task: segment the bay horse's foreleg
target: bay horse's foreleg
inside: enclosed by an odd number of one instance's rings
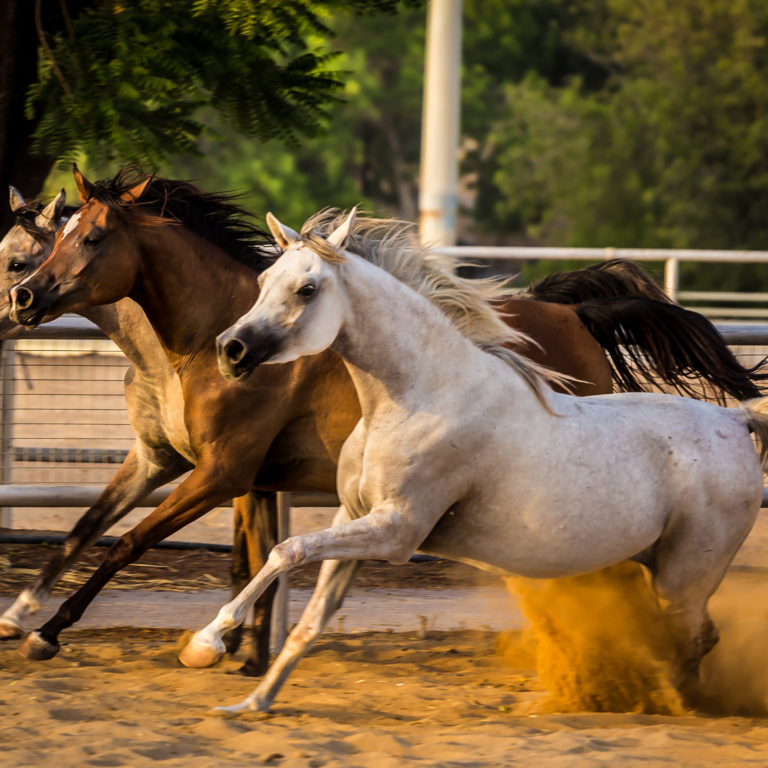
[[[272,492],[253,492],[234,501],[234,514],[235,531],[232,562],[232,599],[238,594],[265,564],[270,550],[277,542],[277,507],[276,494]],[[269,666],[270,636],[272,609],[278,584],[273,584],[254,604],[251,654],[239,672],[247,676],[261,676]],[[223,639],[228,653],[235,653],[241,641],[242,624],[226,633]]]
[[[135,561],[149,548],[212,509],[234,497],[242,495],[246,488],[226,479],[221,467],[200,462],[195,469],[169,496],[161,505],[130,531],[126,533],[110,548],[100,566],[78,590],[62,604],[56,614],[37,631],[32,633],[18,650],[20,654],[29,658],[40,659],[50,658],[59,651],[58,636],[61,631],[75,623],[82,615],[86,608],[115,573],[128,564]]]
[[[0,639],[11,639],[21,637],[24,618],[38,610],[62,575],[78,558],[82,552],[94,543],[102,534],[134,508],[147,494],[179,476],[190,467],[181,456],[170,456],[167,451],[160,454],[136,440],[119,469],[93,506],[82,515],[63,543],[43,569],[33,585],[23,590],[12,605],[0,617]]]

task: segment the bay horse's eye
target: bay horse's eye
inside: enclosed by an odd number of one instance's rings
[[[312,297],[316,291],[316,285],[310,282],[303,285],[296,291],[297,295],[306,300]]]
[[[94,246],[99,244],[103,239],[103,234],[92,234],[84,237],[83,240],[84,245],[89,246]]]
[[[25,270],[27,265],[24,261],[14,260],[9,263],[8,267],[8,271],[13,272],[21,272]]]

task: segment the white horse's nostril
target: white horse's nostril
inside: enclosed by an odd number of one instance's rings
[[[237,337],[226,342],[223,348],[224,353],[226,357],[231,363],[236,364],[240,362],[245,356],[247,352],[247,347]]]

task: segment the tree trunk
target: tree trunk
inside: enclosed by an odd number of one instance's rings
[[[33,197],[39,194],[43,184],[54,162],[54,158],[31,154],[32,135],[38,119],[27,120],[24,114],[24,106],[28,88],[36,80],[39,42],[34,22],[34,2],[30,0],[6,0],[0,3],[0,237],[12,225],[12,215],[6,201],[6,192],[9,184],[17,186],[26,197]],[[48,4],[43,2],[43,19]]]

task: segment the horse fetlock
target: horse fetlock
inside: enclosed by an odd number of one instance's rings
[[[213,624],[216,629],[216,641],[221,642],[220,637],[225,633],[240,627],[245,617],[245,610],[232,610],[229,605],[225,605],[219,611]]]
[[[20,622],[16,621],[14,618],[2,616],[4,617],[0,617],[0,640],[8,640],[21,638],[23,634],[23,628]]]
[[[59,652],[60,648],[58,642],[46,640],[38,631],[31,632],[17,650],[18,654],[30,660],[47,660],[52,658]]]

